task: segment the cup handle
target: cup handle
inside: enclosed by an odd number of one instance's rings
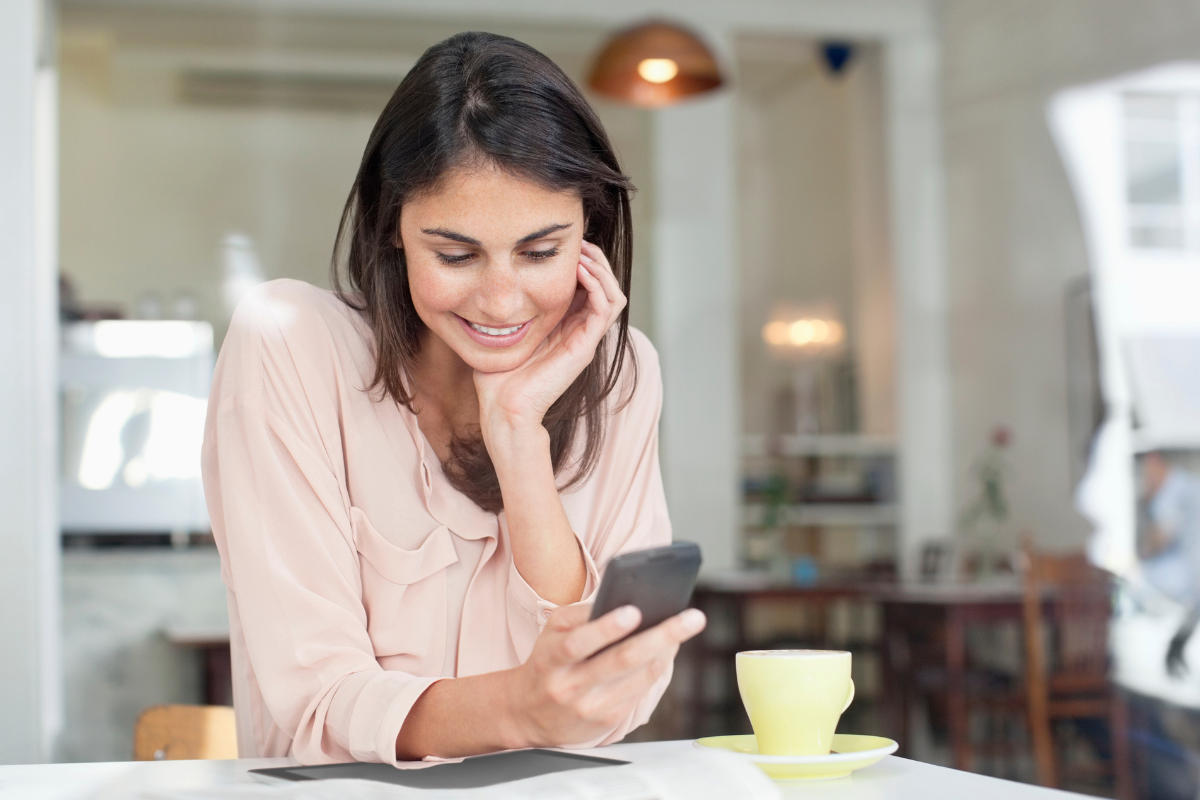
[[[852,679],[850,682],[849,694],[847,698],[843,707],[842,712],[846,710],[852,702],[855,696],[855,685]]]

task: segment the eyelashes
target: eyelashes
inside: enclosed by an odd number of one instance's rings
[[[561,252],[558,246],[549,249],[524,251],[520,255],[530,261],[539,262],[554,258]],[[437,259],[443,264],[450,266],[466,264],[476,257],[476,253],[469,253],[457,255],[444,254],[439,252],[435,254]]]
[[[539,261],[553,258],[559,254],[559,247],[555,247],[547,250],[535,251],[527,251],[521,254],[534,261]]]

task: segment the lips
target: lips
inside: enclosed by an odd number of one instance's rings
[[[519,325],[514,326],[496,327],[483,326],[469,321],[459,316],[455,315],[463,329],[472,340],[486,347],[495,348],[503,348],[510,347],[522,340],[527,333],[531,325],[531,321],[527,321]]]

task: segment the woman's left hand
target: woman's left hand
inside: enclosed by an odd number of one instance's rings
[[[498,425],[511,430],[540,427],[545,413],[589,364],[600,341],[619,317],[627,303],[610,265],[599,247],[584,240],[577,270],[578,285],[571,306],[560,322],[525,362],[511,371],[492,373],[474,372],[474,379],[480,403],[480,419],[485,442]]]

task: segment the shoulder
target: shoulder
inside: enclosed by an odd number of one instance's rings
[[[646,335],[638,329],[629,327],[629,348],[623,361],[620,379],[610,398],[616,416],[632,414],[636,415],[651,414],[657,419],[661,406],[662,392],[662,378],[657,350]]]
[[[223,342],[217,370],[218,374],[238,388],[248,388],[240,378],[257,381],[266,368],[290,364],[302,379],[315,368],[322,372],[328,369],[362,371],[371,361],[370,330],[359,313],[344,302],[334,293],[297,280],[281,279],[260,284],[248,292],[238,304]]]
[[[249,291],[239,303],[232,318],[228,335],[236,337],[273,335],[294,336],[313,329],[332,330],[354,325],[360,316],[332,292],[295,279],[279,279],[260,284]]]
[[[656,379],[660,380],[660,370],[658,353],[648,336],[638,329],[630,326],[629,331],[629,341],[637,360],[639,367],[644,367],[655,375]]]

